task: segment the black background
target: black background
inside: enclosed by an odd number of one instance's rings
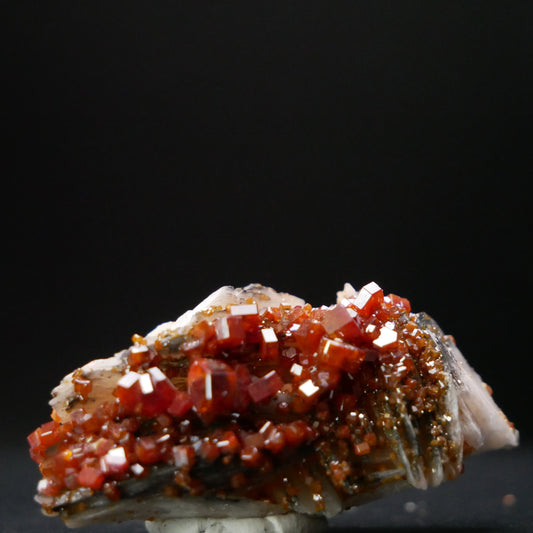
[[[3,109],[7,187],[3,196],[3,223],[5,319],[2,368],[3,417],[10,426],[3,443],[24,447],[24,436],[49,417],[48,392],[67,371],[127,346],[133,332],[145,333],[160,322],[173,319],[221,285],[260,282],[303,297],[315,305],[331,304],[345,280],[358,287],[373,279],[386,290],[409,298],[415,310],[426,310],[455,338],[468,359],[494,389],[495,398],[528,441],[533,435],[530,417],[531,322],[530,237],[533,48],[531,38],[532,4],[528,2],[179,2],[129,2],[17,2],[7,9]]]

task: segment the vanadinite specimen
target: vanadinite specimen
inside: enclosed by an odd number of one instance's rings
[[[189,517],[254,517],[294,512],[330,516],[406,483],[422,489],[460,475],[464,456],[474,451],[517,445],[517,433],[494,403],[478,375],[468,366],[451,337],[444,335],[435,322],[423,313],[412,314],[409,301],[392,294],[386,296],[374,281],[357,292],[347,283],[335,306],[314,308],[295,297],[255,284],[240,290],[225,286],[175,322],[164,323],[145,337],[133,335],[131,347],[108,359],[94,361],[67,376],[53,392],[52,419],[29,435],[31,454],[43,474],[36,499],[48,514],[60,514],[71,526],[96,521],[136,519],[155,520]]]

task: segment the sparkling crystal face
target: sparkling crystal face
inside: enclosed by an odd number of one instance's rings
[[[80,369],[71,375],[75,399],[65,418],[54,412],[52,420],[28,435],[32,458],[40,465],[43,477],[37,489],[44,507],[51,511],[69,491],[101,491],[111,500],[121,499],[123,481],[149,479],[155,468],[166,466],[174,469],[164,494],[245,498],[274,503],[290,510],[305,492],[315,512],[326,511],[325,479],[343,506],[383,483],[395,483],[404,478],[416,485],[420,478],[431,478],[432,458],[440,456],[442,475],[452,479],[461,471],[461,444],[453,440],[452,419],[446,399],[449,382],[440,352],[429,332],[418,327],[408,301],[393,294],[386,296],[375,282],[365,285],[355,297],[345,297],[338,305],[316,308],[284,305],[262,308],[253,299],[222,309],[205,309],[204,318],[179,335],[162,334],[152,343],[135,334],[132,346],[123,354],[124,368],[108,397],[94,402],[97,385]],[[400,450],[403,442],[408,443],[410,457]],[[415,433],[417,452],[412,450]]]

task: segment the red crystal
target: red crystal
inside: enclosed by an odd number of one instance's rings
[[[371,446],[375,446],[377,443],[377,438],[375,433],[371,432],[364,434],[364,441],[368,443],[370,447]]]
[[[283,451],[285,447],[286,443],[285,433],[282,428],[277,427],[273,427],[269,432],[264,443],[265,448],[272,453],[277,454]]]
[[[198,453],[201,459],[208,462],[213,462],[219,457],[221,452],[215,443],[208,439],[204,440],[198,448]]]
[[[219,346],[223,349],[235,348],[243,344],[246,339],[246,333],[242,316],[229,316],[217,319],[215,323],[216,335]]]
[[[355,454],[359,456],[368,454],[370,451],[370,445],[365,440],[364,442],[358,443],[354,445],[354,448]]]
[[[275,332],[273,328],[265,328],[260,330],[261,336],[261,349],[260,351],[262,360],[276,360],[279,354],[279,346],[278,339]]]
[[[362,287],[357,296],[353,301],[353,305],[361,316],[367,317],[380,305],[384,298],[382,289],[375,282],[371,282]]]
[[[351,372],[355,372],[365,358],[365,353],[362,349],[347,343],[341,341],[325,338],[323,338],[319,346],[318,361],[322,364],[333,368],[340,369],[346,366],[349,367]]]
[[[145,465],[149,465],[157,463],[161,460],[161,455],[158,443],[156,438],[149,436],[144,436],[138,438],[135,443],[135,452],[140,463]]]
[[[410,313],[411,311],[411,305],[408,299],[404,298],[401,297],[394,294],[389,294],[388,297],[390,300],[391,306],[398,308],[404,312],[406,313]]]
[[[45,450],[53,445],[58,443],[62,439],[59,431],[59,427],[57,423],[52,421],[44,424],[40,428],[39,436],[40,440],[40,446]]]
[[[166,377],[158,367],[152,367],[145,373],[130,372],[122,377],[118,382],[114,393],[128,413],[139,414],[149,417],[153,417],[165,412],[175,398],[176,390],[170,381]]]
[[[264,376],[253,382],[248,387],[248,391],[253,401],[257,403],[264,401],[272,396],[282,388],[284,382],[275,370],[272,370]]]
[[[194,466],[195,462],[195,452],[193,447],[188,445],[177,445],[172,448],[173,458],[175,466],[181,469],[190,470]]]
[[[132,367],[137,368],[151,361],[152,355],[149,348],[145,345],[134,345],[130,350],[128,357],[128,362]]]
[[[302,323],[298,328],[293,331],[293,335],[299,348],[305,353],[312,353],[316,351],[323,336],[326,332],[324,327],[321,323],[314,320],[306,319]]]
[[[187,393],[180,391],[176,391],[173,399],[170,405],[168,406],[167,411],[170,415],[181,418],[190,410],[193,405],[191,399]]]
[[[359,327],[354,318],[355,314],[353,310],[347,308],[342,305],[337,305],[325,312],[322,322],[327,333],[330,334],[337,333],[347,340],[352,341],[361,336],[361,332]]]
[[[214,325],[204,320],[194,326],[191,331],[189,340],[185,342],[181,345],[181,349],[187,356],[191,358],[203,355],[204,352],[213,354],[217,352],[218,348],[218,345],[216,341],[216,331]]]
[[[255,343],[260,342],[259,325],[260,327],[260,318],[258,312],[257,304],[253,303],[248,304],[243,304],[230,306],[230,316],[240,316],[242,319],[242,323],[245,334],[245,340],[249,343]]]
[[[157,367],[151,367],[147,372],[150,376],[154,392],[144,395],[142,400],[143,404],[142,413],[145,416],[153,417],[165,412],[173,401],[177,392],[175,388],[162,371]]]
[[[297,420],[287,425],[284,429],[284,435],[288,444],[291,446],[297,447],[315,437],[315,433],[303,420]]]
[[[105,473],[115,474],[127,471],[129,468],[129,463],[126,456],[126,453],[123,447],[116,447],[109,450],[100,460],[101,470]]]
[[[373,342],[374,346],[380,349],[385,349],[389,350],[397,347],[398,335],[396,331],[390,325],[385,325],[379,329],[379,334],[377,338]]]
[[[53,466],[53,470],[56,477],[59,476],[59,477],[64,476],[71,472],[73,472],[79,467],[79,463],[73,455],[72,450],[59,450],[50,460]]]
[[[82,408],[74,410],[71,414],[71,421],[74,425],[74,432],[78,433],[81,432],[89,432],[91,433],[98,430],[100,426],[100,421],[96,415],[88,413]]]
[[[27,439],[31,450],[37,449],[40,445],[41,442],[40,437],[40,428],[38,428],[28,435]]]
[[[187,379],[188,385],[188,392],[195,409],[199,415],[208,414],[221,414],[231,412],[235,406],[236,385],[237,379],[235,371],[227,364],[219,360],[204,358],[198,358],[190,366]]]
[[[121,498],[120,490],[118,486],[117,481],[112,481],[104,483],[102,489],[107,498],[112,501],[117,501]]]
[[[216,444],[221,453],[228,454],[232,454],[237,453],[240,449],[240,445],[239,441],[237,437],[233,431],[225,431],[220,435]]]
[[[248,407],[251,401],[248,388],[251,382],[251,376],[246,365],[242,364],[235,365],[236,385],[235,402],[234,407],[236,412],[244,412]]]
[[[256,447],[248,446],[242,449],[240,454],[242,462],[245,466],[250,467],[257,467],[261,464],[263,457],[261,452]]]
[[[103,473],[98,469],[85,464],[81,469],[77,477],[78,483],[82,486],[90,488],[94,490],[99,490],[104,483],[105,477]]]
[[[114,447],[115,443],[112,439],[100,438],[92,444],[92,448],[94,452],[97,456],[102,456],[106,454],[110,449]]]
[[[113,394],[118,398],[118,399],[123,407],[129,412],[134,413],[142,411],[142,404],[140,403],[142,396],[141,388],[139,382],[140,375],[135,372],[129,372],[122,377],[118,382]]]
[[[51,421],[44,424],[30,434],[27,438],[30,445],[30,452],[32,457],[36,462],[40,462],[43,454],[47,449],[61,441],[63,437],[61,426],[54,421]]]
[[[356,398],[353,394],[345,393],[337,393],[334,399],[334,405],[337,410],[342,414],[346,414],[350,412],[355,410],[357,402]]]
[[[55,479],[51,478],[47,478],[39,481],[37,489],[40,494],[48,496],[55,496],[59,494],[61,488],[60,483]]]

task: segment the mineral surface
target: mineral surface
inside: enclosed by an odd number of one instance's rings
[[[427,315],[412,313],[409,301],[393,294],[386,295],[373,281],[357,292],[347,283],[334,306],[315,308],[294,297],[255,284],[242,289],[224,287],[175,322],[163,324],[145,337],[135,334],[129,348],[106,360],[96,360],[66,376],[54,391],[52,419],[29,435],[30,453],[42,472],[37,499],[48,514],[60,514],[74,527],[92,521],[197,516],[260,516],[291,511],[330,516],[405,483],[422,489],[460,475],[464,456],[474,451],[516,445],[517,433],[494,403],[485,385],[466,362],[454,344]]]

